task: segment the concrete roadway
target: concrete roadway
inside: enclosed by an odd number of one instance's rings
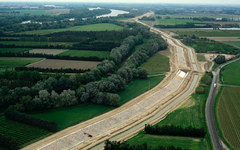
[[[216,91],[218,84],[219,74],[220,70],[219,67],[215,70],[215,76],[214,74],[213,80],[210,91],[208,99],[207,98],[206,115],[208,128],[210,133],[213,145],[215,150],[223,150],[222,143],[217,133],[217,130],[214,122],[213,113],[213,107],[214,99],[216,92]],[[240,58],[237,58],[237,59],[230,61],[221,65],[220,66],[221,68],[225,66],[238,60],[240,60]],[[216,87],[214,87],[214,85],[216,82]]]

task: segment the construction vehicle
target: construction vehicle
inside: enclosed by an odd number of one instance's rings
[[[90,134],[85,132],[83,133],[86,134],[90,137],[94,137]]]

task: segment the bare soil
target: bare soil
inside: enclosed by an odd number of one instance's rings
[[[60,68],[64,69],[69,68],[75,69],[73,68],[80,69],[90,69],[97,66],[100,62],[92,61],[83,61],[67,60],[50,59],[46,59],[46,60],[27,66],[30,67],[36,67],[45,68],[62,69]]]
[[[38,54],[36,53],[49,54],[56,55],[66,51],[68,50],[51,49],[33,49],[29,51],[29,53]]]
[[[202,55],[204,55],[206,60],[209,61],[213,61],[213,59],[214,59],[219,55],[224,55],[227,61],[228,60],[232,58],[236,56],[235,55],[223,54],[212,54],[206,53],[202,53]]]

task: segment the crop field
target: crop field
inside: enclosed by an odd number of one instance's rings
[[[62,108],[46,110],[40,111],[36,111],[28,114],[38,117],[48,120],[55,121],[59,124],[58,125],[59,130],[62,130],[66,128],[74,125],[79,123],[90,119],[94,117],[102,114],[113,109],[112,107],[108,106],[93,104],[83,104],[85,105],[74,106]]]
[[[240,41],[223,41],[221,42],[225,43],[233,45],[238,46],[240,47]]]
[[[43,59],[44,58],[38,58],[22,57],[0,57],[0,68],[15,68],[13,67],[23,66],[37,62]]]
[[[118,30],[123,30],[123,27],[113,24],[109,23],[98,23],[100,24],[95,24],[79,26],[70,27],[70,28],[53,29],[41,30],[29,31],[17,33],[18,34],[36,34],[43,35],[55,32],[70,31],[103,31],[107,30],[110,31],[115,30],[120,31]]]
[[[35,54],[39,53],[48,54],[56,55],[64,52],[68,50],[64,50],[52,49],[33,49],[28,52],[30,53],[34,53]]]
[[[203,23],[200,21],[187,20],[183,19],[176,19],[170,18],[172,19],[155,19],[158,21],[157,25],[173,25],[180,24],[193,23],[197,23],[195,24],[199,23]]]
[[[240,136],[239,138],[240,132],[240,125],[239,127],[240,121],[240,102],[239,104],[240,98],[240,88],[234,87],[224,87],[222,93],[219,98],[217,111],[218,121],[220,125],[221,130],[224,137],[233,148],[240,149]]]
[[[157,73],[166,72],[170,71],[169,58],[167,56],[159,54],[160,53],[157,53],[154,55],[145,62],[141,67],[145,68],[149,73]]]
[[[189,46],[193,47],[196,51],[198,53],[216,53],[231,54],[235,54],[237,50],[239,53],[239,49],[230,45],[227,45],[223,43],[217,42],[208,42],[206,43],[205,41],[201,40],[197,41],[195,42],[197,43],[190,45]]]
[[[5,116],[0,116],[0,128],[1,134],[3,134],[7,135],[11,137],[15,137],[16,140],[19,145],[19,148],[21,148],[34,142],[44,138],[54,133],[51,132],[37,127],[35,127],[30,125],[24,124],[10,120],[6,119]]]
[[[228,24],[239,24],[239,22],[229,21],[230,22],[222,21],[202,21],[205,23],[211,23],[223,25]]]
[[[205,139],[197,138],[186,137],[170,136],[163,136],[146,134],[142,131],[136,136],[126,141],[131,145],[140,145],[145,143],[153,148],[157,147],[158,146],[169,146],[174,145],[174,147],[180,147],[189,149],[194,150],[206,150],[207,148],[207,144]]]
[[[153,77],[149,77],[146,79],[135,79],[127,86],[125,90],[118,93],[121,98],[120,101],[120,105],[121,105],[136,97],[141,94],[145,92],[154,87],[162,81],[165,76],[164,75],[160,75],[160,76]]]
[[[73,56],[71,57],[75,56],[82,57],[80,56],[87,57],[93,57],[106,58],[110,58],[110,52],[108,51],[97,51],[81,50],[69,50],[67,51],[66,51],[62,53],[61,53],[57,55],[64,56]]]
[[[198,61],[206,61],[205,57],[203,56],[205,55],[199,55],[198,53],[197,57]]]
[[[6,10],[10,12],[15,11],[15,12],[18,11],[21,13],[17,14],[15,15],[22,15],[26,14],[35,15],[54,15],[57,13],[47,13],[48,10],[46,9],[27,9],[23,10]]]
[[[156,22],[154,21],[146,21],[142,20],[140,21],[150,26],[154,23]]]
[[[0,53],[4,53],[11,52],[18,53],[26,51],[31,50],[30,48],[0,48]]]
[[[54,45],[54,46],[58,45],[62,45],[67,46],[65,47],[71,46],[77,42],[39,42],[23,41],[0,41],[0,44],[9,45],[9,44],[13,44],[21,46],[27,45],[28,46],[37,46],[50,45]]]
[[[166,16],[177,17],[203,17],[218,18],[240,18],[240,15],[224,14],[208,13],[182,13],[180,14],[172,15],[168,15]]]
[[[190,35],[188,36],[196,35],[200,37],[238,37],[240,33],[240,30],[225,30],[227,31],[223,30],[219,30],[205,29],[196,29],[190,28],[186,29],[178,28],[171,29],[173,28],[166,29],[168,28],[164,29],[167,30],[181,34]]]
[[[224,67],[224,72],[222,69],[221,72],[222,80],[224,84],[227,84],[240,85],[240,60],[237,61],[228,65]]]
[[[44,59],[46,60],[27,66],[30,67],[36,67],[45,68],[62,69],[60,68],[64,69],[69,68],[75,69],[73,68],[80,69],[90,69],[97,66],[100,62],[92,61],[83,61],[67,60],[50,59]]]
[[[207,37],[210,39],[217,41],[223,41],[224,43],[229,42],[233,42],[237,44],[238,42],[240,46],[240,38],[238,37]]]

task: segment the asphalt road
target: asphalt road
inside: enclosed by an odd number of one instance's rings
[[[216,91],[218,84],[219,73],[220,71],[219,67],[215,70],[215,76],[214,74],[213,80],[210,91],[208,99],[207,98],[206,115],[208,128],[210,133],[213,144],[215,150],[223,150],[222,144],[219,137],[217,133],[216,127],[214,122],[213,113],[213,107],[214,99],[216,92]],[[237,58],[237,59],[230,61],[221,65],[220,66],[221,68],[229,64],[238,60],[240,60],[240,58]],[[216,87],[214,87],[214,85],[216,82]]]

